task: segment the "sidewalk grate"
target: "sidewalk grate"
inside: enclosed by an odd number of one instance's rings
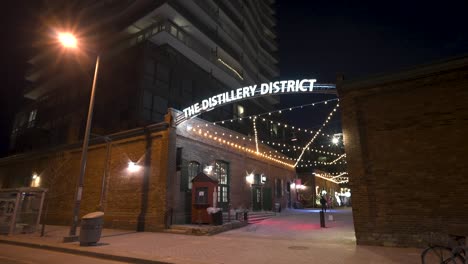
[[[309,247],[301,246],[292,246],[288,247],[288,249],[295,250],[305,250],[309,249]]]

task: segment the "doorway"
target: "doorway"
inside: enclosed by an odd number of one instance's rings
[[[262,188],[259,186],[252,186],[252,210],[255,211],[261,211],[262,209]]]

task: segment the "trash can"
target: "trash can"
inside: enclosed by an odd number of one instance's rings
[[[223,217],[222,210],[221,210],[217,212],[212,214],[213,220],[213,225],[222,225],[223,223]]]
[[[82,217],[79,241],[80,241],[80,246],[88,246],[95,245],[100,240],[103,224],[103,220],[104,212],[94,212],[86,215]]]
[[[275,212],[276,212],[280,213],[281,211],[281,207],[280,203],[275,203]]]

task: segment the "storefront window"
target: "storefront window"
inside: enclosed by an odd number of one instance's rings
[[[218,201],[218,207],[222,208],[227,209],[229,201],[229,166],[228,162],[220,161],[219,160],[215,162],[214,171],[214,175],[215,177],[218,181],[218,195],[217,193]]]
[[[193,178],[197,176],[197,175],[200,171],[200,163],[199,163],[195,161],[191,161],[188,166],[188,178],[187,176],[188,184],[188,189],[192,190],[192,182]]]
[[[216,161],[215,166],[215,174],[218,180],[220,185],[227,184],[228,184],[228,165],[226,162],[220,161]]]

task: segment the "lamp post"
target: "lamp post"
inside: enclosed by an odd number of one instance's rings
[[[87,160],[87,153],[89,141],[92,119],[94,105],[95,91],[98,74],[100,60],[100,56],[97,55],[91,93],[89,106],[86,125],[85,133],[83,141],[82,152],[80,164],[80,173],[78,178],[77,189],[75,195],[75,199],[74,203],[72,224],[69,233],[69,237],[64,237],[64,242],[69,242],[77,240],[76,230],[77,228],[82,195],[84,182],[84,178]],[[69,49],[76,49],[78,45],[76,37],[70,33],[58,33],[58,39],[62,46]]]

